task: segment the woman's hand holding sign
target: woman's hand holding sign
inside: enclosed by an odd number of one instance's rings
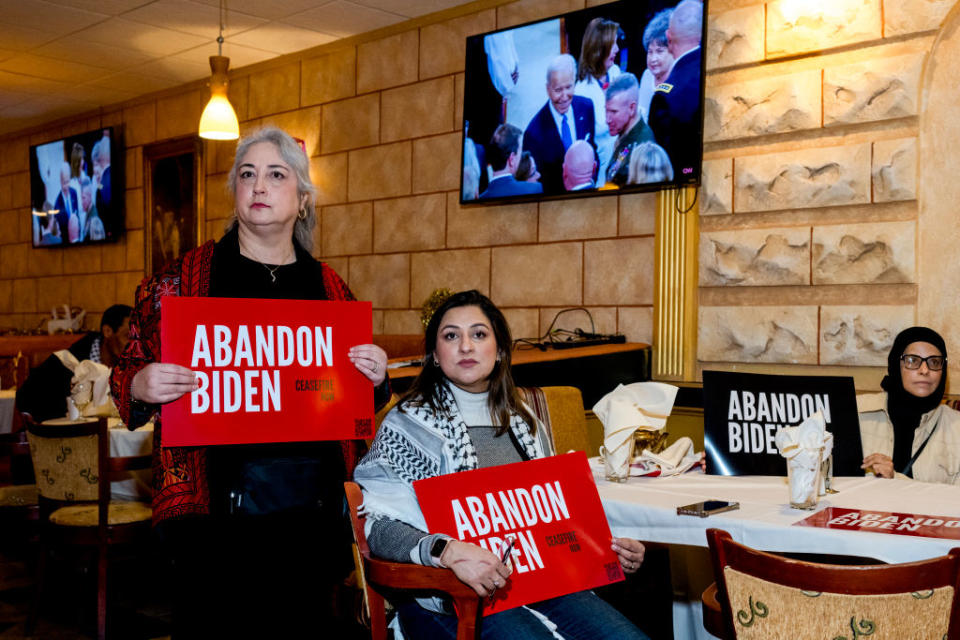
[[[364,344],[352,347],[349,351],[349,357],[359,371],[365,375],[372,382],[375,387],[380,385],[384,380],[386,376],[387,354],[381,347],[373,344]]]
[[[492,595],[495,590],[506,585],[506,580],[512,572],[512,564],[502,562],[499,557],[477,545],[456,540],[450,540],[440,558],[442,565],[453,571],[457,578],[472,588],[479,596],[484,597]]]
[[[150,404],[165,404],[173,401],[197,389],[199,384],[193,371],[186,367],[169,363],[150,363],[138,372],[133,378],[130,392],[133,399]]]
[[[636,540],[628,538],[614,538],[610,547],[617,553],[621,566],[626,574],[630,574],[635,573],[642,564],[645,552],[645,548],[643,544]]]

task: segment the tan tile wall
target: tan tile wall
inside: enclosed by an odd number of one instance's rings
[[[420,331],[419,306],[435,287],[478,288],[503,307],[517,337],[537,337],[563,308],[588,305],[598,332],[624,332],[630,340],[649,342],[652,336],[654,195],[610,196],[558,202],[482,207],[459,207],[461,125],[465,37],[597,3],[592,0],[521,0],[492,8],[439,14],[390,30],[388,35],[322,47],[253,67],[233,70],[228,94],[241,122],[241,134],[263,124],[276,124],[305,141],[319,195],[315,253],[339,271],[359,298],[373,301],[375,332],[400,333]],[[154,142],[193,134],[205,101],[205,90],[195,84],[156,97],[107,108],[94,117],[78,118],[3,139],[0,157],[0,327],[34,328],[54,304],[68,303],[86,307],[92,327],[104,309],[115,301],[130,302],[144,271],[143,147]],[[28,145],[105,125],[123,126],[126,146],[126,234],[117,244],[81,249],[31,249],[29,232]],[[233,143],[209,142],[204,147],[206,176],[202,234],[206,240],[221,237],[233,204],[223,185],[233,160]],[[580,312],[563,316],[562,327],[590,329],[587,318]]]
[[[708,23],[704,183],[701,193],[699,368],[730,363],[832,364],[872,372],[893,333],[916,318],[923,271],[918,268],[918,168],[922,73],[938,29],[955,0],[840,0],[815,4],[786,0],[713,0]],[[373,300],[375,331],[416,332],[420,302],[434,287],[477,287],[503,306],[517,336],[536,336],[566,307],[588,306],[598,330],[624,332],[632,341],[652,339],[654,195],[641,195],[487,207],[459,207],[458,198],[464,36],[595,4],[594,0],[521,0],[469,13],[423,19],[381,37],[325,47],[232,73],[230,96],[245,131],[270,122],[305,140],[318,193],[317,255],[329,261],[362,299]],[[102,109],[98,114],[3,138],[0,159],[0,327],[31,328],[59,302],[86,306],[93,322],[109,303],[130,300],[143,272],[143,145],[192,133],[203,104],[203,91],[192,85],[157,97]],[[108,124],[125,127],[127,232],[118,244],[80,250],[34,250],[29,245],[28,145]],[[206,201],[202,234],[217,239],[230,215],[230,198],[222,186],[233,159],[231,143],[205,143]]]
[[[808,365],[846,366],[860,388],[876,387],[893,337],[904,327],[925,321],[918,313],[918,292],[939,288],[936,282],[923,281],[919,207],[923,74],[939,28],[956,0],[834,0],[825,3],[788,0],[716,0],[710,4],[704,158],[699,259],[698,367],[769,371],[768,363],[795,364],[796,372],[808,372]],[[956,242],[958,233],[953,225],[941,231]]]

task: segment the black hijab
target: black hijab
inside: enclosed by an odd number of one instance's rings
[[[910,460],[915,429],[919,426],[922,415],[936,408],[944,396],[947,378],[946,368],[943,369],[940,383],[931,395],[921,398],[913,395],[904,389],[900,366],[900,359],[908,345],[917,342],[925,342],[935,346],[946,360],[947,352],[943,338],[937,332],[925,327],[911,327],[898,334],[888,355],[888,370],[880,385],[888,394],[888,413],[894,428],[894,441],[893,462],[895,470],[901,472]]]

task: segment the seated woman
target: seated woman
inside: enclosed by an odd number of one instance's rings
[[[926,482],[960,484],[960,413],[941,403],[946,387],[947,353],[943,337],[927,327],[912,327],[901,332],[896,338],[888,356],[888,372],[881,383],[884,393],[858,397],[858,407],[864,460],[862,467],[877,476],[886,478],[907,477]]]
[[[448,568],[482,597],[487,597],[506,584],[512,569],[484,548],[439,534],[429,535],[412,484],[416,480],[483,467],[523,461],[552,454],[552,446],[540,425],[521,401],[510,372],[511,338],[505,318],[487,297],[474,290],[451,295],[434,314],[425,332],[425,365],[409,391],[385,417],[371,449],[355,470],[355,479],[363,488],[369,547],[374,554],[393,561]],[[500,638],[546,639],[558,637],[542,622],[547,617],[567,640],[640,639],[647,637],[593,592],[581,592],[493,614],[483,619],[481,637],[486,640]],[[457,620],[443,611],[440,601],[395,601],[403,633],[412,638],[455,638]],[[612,544],[626,573],[636,572],[642,562],[645,547],[636,540],[614,538]]]

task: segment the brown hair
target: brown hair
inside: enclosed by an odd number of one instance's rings
[[[80,143],[74,142],[72,146],[70,163],[71,171],[71,177],[75,178],[79,178],[82,171],[85,155],[85,150]]]
[[[531,432],[535,432],[535,420],[525,407],[512,377],[511,366],[512,339],[505,317],[489,298],[475,290],[454,293],[432,315],[425,332],[425,354],[422,370],[398,404],[401,412],[408,399],[420,406],[426,405],[436,413],[441,412],[440,387],[447,379],[435,359],[434,352],[441,322],[448,310],[464,306],[476,306],[482,311],[490,323],[497,345],[499,358],[489,376],[488,405],[494,425],[498,427],[496,435],[501,435],[509,427],[511,413],[517,413],[529,425]]]
[[[598,79],[606,73],[604,63],[617,39],[620,27],[618,23],[598,16],[589,22],[584,33],[578,67],[577,81],[581,81],[585,79],[588,73]]]

